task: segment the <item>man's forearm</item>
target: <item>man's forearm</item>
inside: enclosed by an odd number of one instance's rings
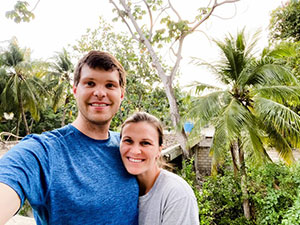
[[[0,183],[0,225],[4,225],[11,217],[13,217],[20,207],[20,199],[17,193],[9,186],[3,183]]]

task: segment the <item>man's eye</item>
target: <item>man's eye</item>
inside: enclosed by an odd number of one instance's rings
[[[88,81],[90,82],[87,82],[87,86],[94,86],[96,84],[92,81]]]
[[[106,84],[107,89],[108,88],[112,88],[116,86],[115,85],[111,83],[110,83]]]

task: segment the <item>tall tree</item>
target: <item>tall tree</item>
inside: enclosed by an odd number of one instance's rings
[[[48,94],[44,87],[45,86],[41,78],[46,74],[46,65],[40,62],[30,60],[30,51],[27,49],[21,49],[18,45],[15,39],[11,41],[11,42],[7,50],[0,55],[0,59],[2,67],[2,71],[5,71],[7,81],[1,93],[1,107],[8,109],[10,105],[14,106],[14,108],[10,108],[14,113],[18,120],[17,127],[18,128],[21,121],[23,122],[27,133],[28,135],[30,132],[26,116],[26,112],[29,112],[33,119],[37,121],[39,120],[39,109],[44,107],[46,103],[45,98]],[[17,136],[19,130],[17,129]]]
[[[300,41],[300,1],[298,0],[292,0],[288,1],[284,4],[273,11],[271,15],[271,19],[269,27],[270,27],[270,36],[272,40],[285,40]]]
[[[186,37],[194,32],[212,15],[216,8],[228,3],[238,2],[240,0],[226,0],[219,2],[217,0],[209,1],[207,7],[197,9],[199,13],[192,21],[184,20],[175,8],[171,2],[171,0],[166,1],[160,0],[144,0],[137,2],[132,1],[120,0],[118,5],[116,0],[110,0],[119,16],[126,25],[132,36],[136,40],[141,44],[142,48],[147,49],[152,59],[153,66],[157,71],[158,75],[163,83],[170,107],[171,121],[176,128],[180,120],[180,115],[174,92],[173,82],[178,70],[182,56],[183,44]],[[169,69],[164,66],[165,63],[161,54],[160,56],[158,49],[169,44],[171,52],[175,58],[174,65]],[[189,157],[189,152],[186,145],[187,138],[183,129],[177,130],[178,140],[182,148],[185,157]],[[149,23],[142,24],[147,20],[143,18],[147,14]],[[157,22],[160,22],[161,27],[157,27]]]
[[[225,152],[237,152],[238,154],[232,156],[234,167],[239,170],[241,175],[240,179],[243,196],[243,205],[245,217],[250,220],[250,213],[247,187],[246,164],[245,156],[254,163],[262,163],[268,160],[267,148],[271,147],[277,150],[282,158],[289,164],[293,162],[292,148],[296,148],[300,146],[300,116],[284,104],[290,101],[297,100],[299,105],[300,90],[299,83],[294,75],[282,66],[277,64],[270,58],[271,52],[262,55],[261,59],[257,60],[253,57],[253,49],[257,40],[256,35],[247,42],[243,30],[235,37],[228,35],[224,41],[215,41],[221,51],[222,57],[220,61],[213,65],[208,64],[224,84],[227,87],[226,90],[198,83],[194,85],[197,91],[211,89],[210,93],[197,98],[192,102],[191,109],[187,114],[187,118],[195,121],[195,126],[191,134],[191,138],[202,128],[207,125],[213,126],[215,130],[211,151],[213,158],[212,173],[216,172],[217,166]],[[203,65],[203,62],[195,59],[196,64]]]

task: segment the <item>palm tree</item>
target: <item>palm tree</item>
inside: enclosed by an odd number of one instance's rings
[[[241,185],[243,196],[243,204],[244,214],[247,219],[250,219],[250,211],[248,197],[245,157],[247,157],[255,163],[262,163],[270,159],[267,153],[267,148],[271,147],[277,150],[280,156],[290,165],[293,161],[292,148],[299,147],[300,133],[300,116],[285,105],[287,103],[296,99],[299,104],[300,88],[297,79],[284,67],[276,64],[270,57],[271,53],[262,55],[261,60],[255,60],[252,53],[257,40],[257,32],[247,43],[244,34],[244,29],[235,36],[229,35],[222,41],[214,40],[221,51],[222,59],[214,65],[209,65],[226,87],[226,90],[200,83],[193,84],[197,93],[205,89],[212,91],[208,94],[195,98],[191,104],[191,108],[185,118],[196,122],[190,137],[195,137],[203,127],[209,125],[214,127],[215,131],[211,148],[211,153],[213,158],[212,167],[212,173],[216,173],[217,167],[226,152],[230,152],[232,157],[233,166],[235,171],[240,170],[241,178]],[[195,59],[196,64],[203,65],[199,60]]]
[[[66,115],[68,108],[68,104],[73,96],[72,91],[71,79],[70,78],[74,70],[74,66],[71,61],[70,57],[66,49],[63,49],[62,52],[56,53],[58,54],[54,57],[55,61],[56,62],[52,63],[52,67],[53,71],[51,73],[51,77],[53,83],[54,81],[53,96],[53,106],[54,112],[56,112],[58,107],[63,106],[63,115],[61,121],[61,126],[65,126],[65,121]]]
[[[1,107],[13,111],[17,118],[17,134],[18,136],[20,122],[23,121],[27,134],[31,133],[30,132],[26,116],[26,112],[29,112],[34,120],[38,121],[39,117],[40,109],[45,107],[46,102],[45,98],[49,96],[44,87],[45,86],[41,78],[46,74],[45,69],[46,65],[40,62],[35,62],[30,60],[30,51],[26,49],[22,49],[18,46],[17,42],[14,38],[10,44],[8,50],[3,52],[0,56],[0,59],[2,67],[1,71],[3,76],[6,76],[6,83],[1,93]]]

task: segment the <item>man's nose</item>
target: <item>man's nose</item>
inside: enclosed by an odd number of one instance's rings
[[[106,93],[102,88],[98,88],[94,90],[94,95],[99,98],[101,98],[105,96],[106,94]]]

